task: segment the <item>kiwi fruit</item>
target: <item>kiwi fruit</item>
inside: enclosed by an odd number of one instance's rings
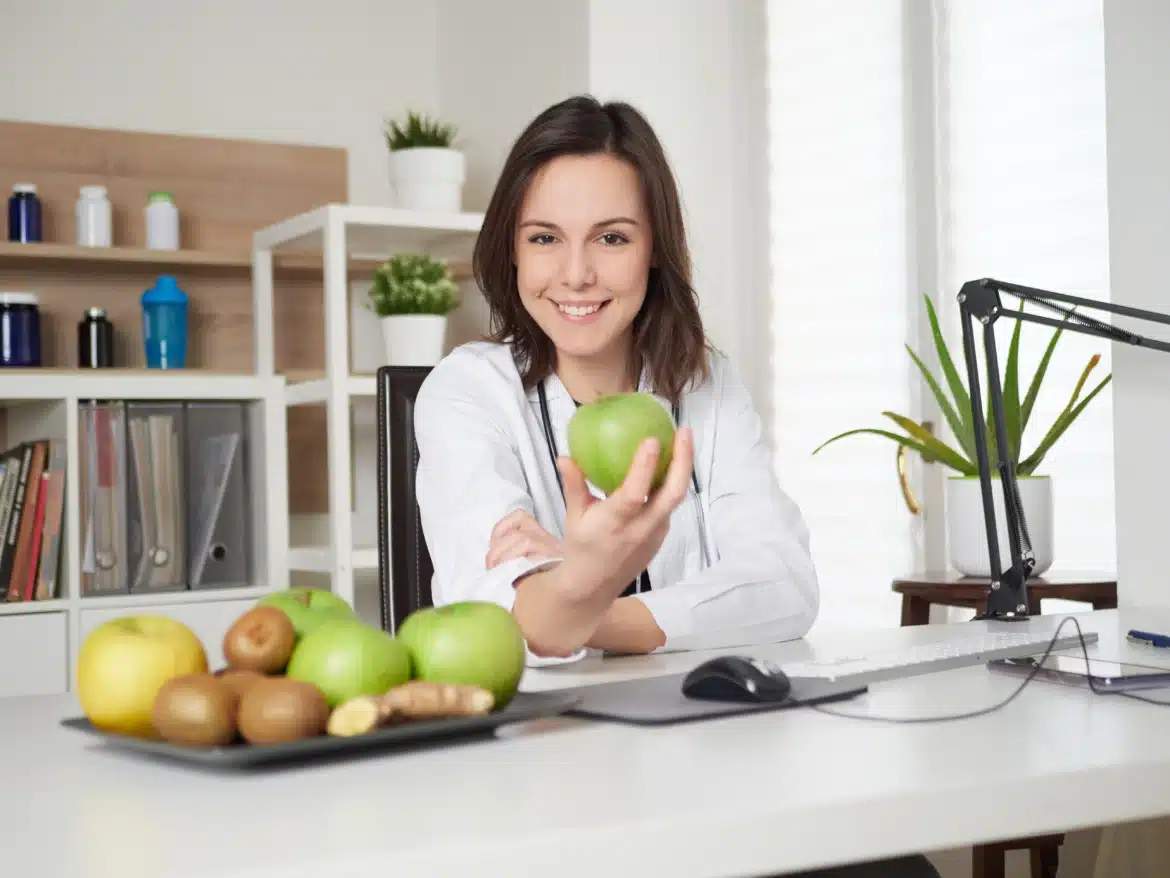
[[[250,744],[267,744],[288,742],[323,734],[327,726],[330,710],[323,692],[313,684],[284,677],[264,677],[247,686],[239,704],[238,727],[241,734]]]
[[[295,628],[286,613],[277,608],[265,605],[257,605],[240,616],[225,633],[222,649],[229,666],[236,669],[255,671],[262,674],[275,674],[283,671],[289,660],[297,640]]]
[[[236,738],[239,697],[231,687],[212,674],[198,673],[173,677],[161,686],[152,704],[152,726],[159,736],[171,743],[200,747],[222,746],[230,743]]]
[[[229,667],[215,671],[215,676],[235,693],[237,698],[241,698],[247,687],[257,680],[264,679],[264,675],[256,671]]]

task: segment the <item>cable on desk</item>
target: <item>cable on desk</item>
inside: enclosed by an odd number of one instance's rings
[[[1170,701],[1146,697],[1127,691],[1111,691],[1099,688],[1090,672],[1090,662],[1083,632],[1076,617],[1069,616],[1062,620],[1053,635],[1043,655],[1017,688],[1003,700],[990,706],[960,713],[919,717],[892,717],[870,714],[844,713],[828,709],[821,704],[796,702],[800,706],[807,707],[829,715],[844,718],[899,724],[910,724],[944,722],[973,718],[989,714],[1008,705],[1017,698],[1034,678],[1052,651],[1066,622],[1071,622],[1075,628],[1086,664],[1086,679],[1089,689],[1098,695],[1129,698],[1151,704],[1170,707]]]

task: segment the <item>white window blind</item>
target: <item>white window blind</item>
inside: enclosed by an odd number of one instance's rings
[[[947,303],[965,280],[986,276],[1105,300],[1109,299],[1102,2],[1098,0],[937,0],[939,171],[942,235],[941,270]],[[1111,389],[1108,385],[1057,443],[1038,471],[1052,476],[1054,500],[1054,567],[1070,570],[1113,570],[1115,563]],[[1098,352],[1103,358],[1086,383],[1085,394],[1110,372],[1109,345],[1102,340],[1066,332],[1058,345],[1022,444],[1029,454],[1064,407],[1089,357]],[[1025,390],[1053,330],[1033,323],[1021,328],[1021,394]],[[996,325],[996,339],[1003,364],[1015,322],[1007,318]],[[961,356],[957,312],[950,311],[951,349]],[[1005,305],[1015,308],[1020,300],[1005,296]]]
[[[772,423],[778,477],[806,513],[822,585],[821,627],[841,628],[899,624],[899,605],[888,582],[923,562],[923,519],[910,515],[896,486],[894,443],[866,434],[845,439],[813,457],[812,450],[834,434],[861,427],[897,428],[880,413],[893,410],[918,419],[922,383],[903,346],[909,343],[933,366],[933,354],[918,338],[923,292],[935,294],[954,357],[963,362],[955,296],[964,280],[987,276],[1106,300],[1109,295],[1101,0],[937,0],[919,3],[883,0],[848,5],[774,0],[768,6],[769,147],[772,290]],[[1115,564],[1111,396],[1107,387],[1049,453],[1041,470],[1054,477],[1056,566],[1065,570],[1112,569]],[[1055,354],[1023,442],[1030,452],[1064,405],[1091,354],[1103,355],[1085,390],[1109,373],[1109,347],[1099,340],[1066,332]],[[1021,377],[1030,381],[1050,330],[1033,324],[1022,327]],[[937,214],[915,215],[916,197],[926,183],[936,198]],[[1005,360],[1014,323],[1007,319],[996,325],[1000,351]],[[919,264],[937,269],[937,284],[920,285]],[[933,136],[918,123],[934,118]],[[913,475],[922,497],[922,472]]]
[[[813,450],[832,435],[857,427],[893,425],[881,417],[882,410],[910,411],[912,367],[902,344],[910,339],[908,295],[904,50],[902,0],[869,0],[865,3],[832,4],[777,0],[769,4],[769,119],[772,262],[773,431],[778,478],[806,514],[823,591],[818,627],[841,628],[899,624],[898,602],[889,589],[890,578],[913,568],[913,520],[896,488],[894,443],[872,436],[849,437],[811,457]]]

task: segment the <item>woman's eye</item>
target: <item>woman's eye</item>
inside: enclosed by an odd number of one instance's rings
[[[611,232],[603,235],[601,240],[608,245],[617,245],[626,243],[628,239],[623,235]]]
[[[537,234],[529,238],[530,243],[543,244],[553,243],[553,236],[548,234]]]

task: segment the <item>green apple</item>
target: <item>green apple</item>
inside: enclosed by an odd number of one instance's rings
[[[671,461],[675,431],[671,415],[653,395],[639,392],[614,394],[580,406],[568,424],[568,441],[571,457],[589,481],[606,494],[610,494],[619,487],[629,471],[639,446],[645,439],[653,437],[658,440],[660,451],[655,473],[652,480],[652,489],[661,486]]]
[[[298,638],[303,636],[324,622],[333,619],[359,619],[356,611],[342,598],[326,590],[297,587],[267,594],[256,603],[272,606],[284,611],[292,622]]]
[[[522,631],[512,614],[497,604],[484,601],[466,601],[447,605],[416,610],[405,619],[398,630],[397,638],[409,648],[415,679],[477,685],[492,692],[495,700],[494,709],[502,709],[515,695],[525,668],[526,648]]]
[[[356,619],[329,619],[319,624],[303,636],[294,648],[285,672],[285,677],[313,684],[323,692],[331,708],[359,695],[380,695],[411,678],[411,658],[407,647],[385,631]]]

